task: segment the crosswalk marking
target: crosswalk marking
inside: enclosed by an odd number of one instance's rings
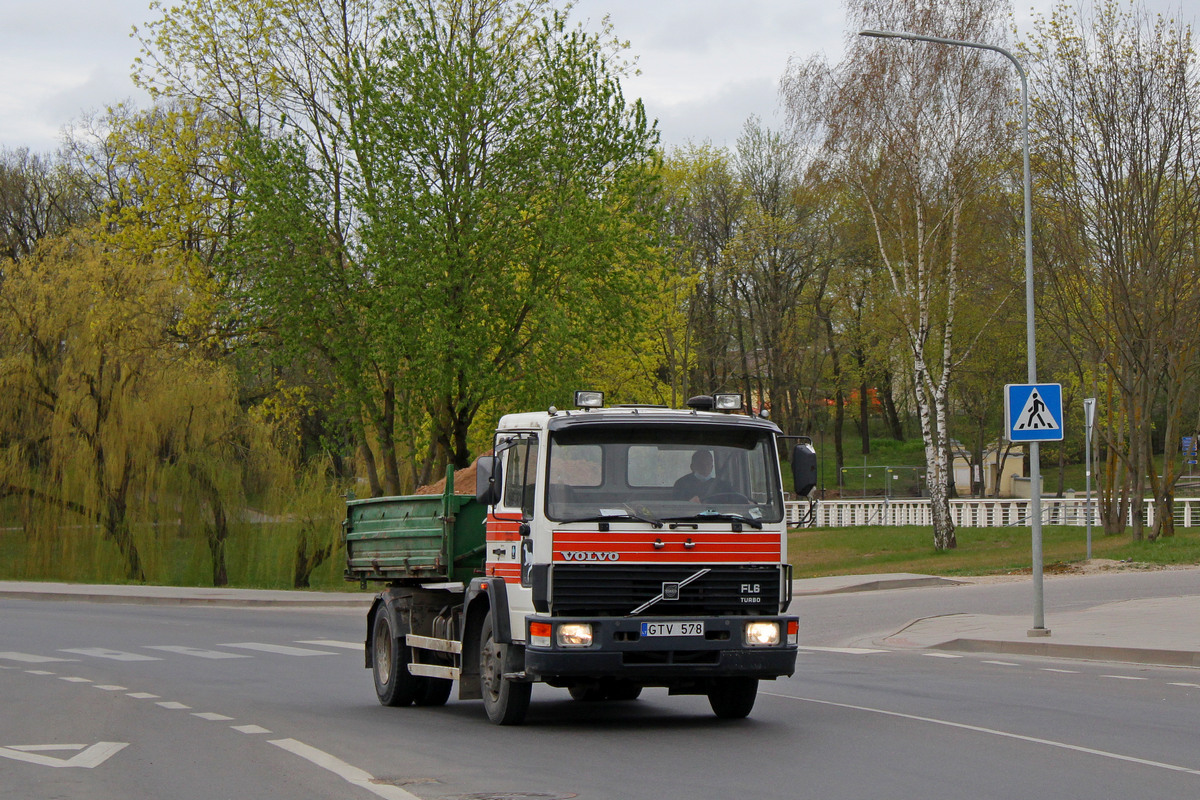
[[[158,661],[162,659],[156,657],[105,648],[96,647],[94,648],[80,648],[62,649],[58,652],[63,652],[93,657],[125,662]]]
[[[152,649],[160,651],[216,660],[223,659],[231,659],[250,658],[252,657],[244,654],[233,653],[183,646],[165,645],[167,646],[146,646],[146,649]]]
[[[360,642],[351,642],[321,639],[323,640],[303,640],[296,642],[299,644],[307,644],[319,646],[339,648],[360,651],[364,649],[364,643]]]
[[[0,652],[0,659],[22,662],[23,663],[36,664],[60,662],[75,662],[79,659],[70,659],[64,658],[43,656],[17,652],[7,651],[9,652]]]
[[[230,647],[283,655],[302,656],[333,655],[333,652],[281,645],[252,642],[243,642],[239,643],[224,643],[217,646]]]

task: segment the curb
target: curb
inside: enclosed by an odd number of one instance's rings
[[[1053,657],[1082,660],[1109,661],[1165,666],[1200,667],[1200,652],[1099,645],[1070,644],[1041,641],[1029,641],[969,639],[959,638],[937,644],[927,645],[925,649],[965,652]]]

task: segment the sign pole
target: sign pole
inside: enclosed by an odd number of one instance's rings
[[[1085,455],[1086,485],[1085,506],[1087,541],[1086,556],[1089,562],[1092,558],[1092,516],[1091,505],[1092,447],[1091,443],[1095,409],[1096,398],[1085,398],[1084,403],[1085,431]]]

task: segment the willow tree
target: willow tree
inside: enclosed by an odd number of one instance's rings
[[[1037,21],[1026,48],[1034,63],[1035,91],[1032,105],[1047,225],[1043,235],[1052,266],[1048,273],[1055,300],[1056,323],[1072,337],[1080,374],[1096,376],[1091,389],[1102,399],[1099,431],[1110,455],[1102,484],[1105,529],[1114,533],[1124,528],[1122,494],[1132,508],[1134,539],[1145,536],[1143,507],[1147,479],[1159,511],[1147,536],[1171,535],[1174,488],[1181,471],[1175,447],[1191,420],[1185,420],[1191,388],[1200,369],[1200,339],[1195,332],[1200,310],[1197,234],[1200,229],[1200,86],[1190,28],[1110,0],[1088,14],[1063,4]],[[1161,462],[1155,454],[1155,441],[1167,443]],[[1118,465],[1129,479],[1123,487],[1115,481]]]
[[[954,548],[956,540],[948,503],[952,476],[949,458],[949,399],[954,372],[969,351],[969,340],[956,325],[965,289],[970,289],[971,265],[965,260],[972,238],[986,233],[976,225],[975,202],[987,186],[998,179],[997,167],[1004,164],[1011,144],[1006,124],[1012,84],[1010,66],[977,50],[923,43],[889,42],[851,36],[844,60],[834,68],[816,60],[798,66],[787,76],[785,91],[790,114],[801,124],[821,123],[827,134],[825,146],[845,184],[853,188],[873,227],[878,258],[890,280],[891,293],[887,305],[903,331],[902,344],[911,372],[925,452],[936,549]],[[1008,5],[997,0],[970,0],[960,3],[850,0],[846,9],[853,28],[881,28],[972,41],[1002,43]]]
[[[230,381],[221,372],[174,347],[168,331],[180,311],[178,287],[170,271],[157,264],[111,248],[90,231],[79,229],[41,243],[29,257],[3,265],[5,279],[0,285],[0,419],[0,493],[22,497],[41,519],[75,518],[95,527],[120,552],[127,580],[143,580],[148,576],[133,523],[145,517],[164,462],[190,459],[189,483],[215,484],[215,470],[199,467],[199,441],[208,446],[228,436],[228,419],[238,411]]]

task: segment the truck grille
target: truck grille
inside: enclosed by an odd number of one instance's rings
[[[738,614],[754,615],[779,613],[780,607],[781,570],[777,567],[742,567],[712,566],[704,575],[688,580],[706,567],[702,564],[670,566],[609,566],[555,564],[551,572],[551,608],[553,614],[561,616],[581,615],[628,616],[661,594],[665,594],[672,584],[678,586],[678,600],[664,599],[645,607],[637,616],[672,616]]]

